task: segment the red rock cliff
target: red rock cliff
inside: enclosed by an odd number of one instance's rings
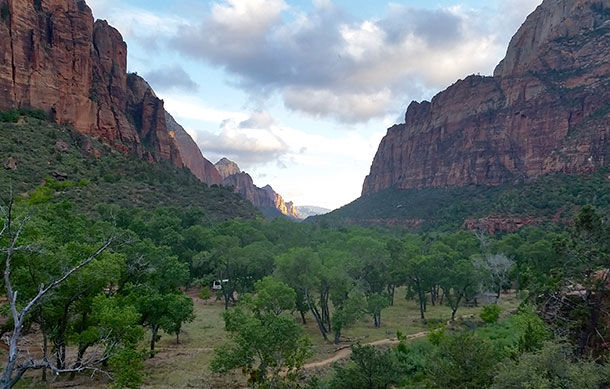
[[[250,201],[254,205],[259,208],[274,208],[284,215],[296,219],[300,218],[297,210],[292,202],[286,203],[280,194],[275,192],[272,187],[268,185],[262,188],[255,186],[252,177],[247,173],[242,171],[236,163],[226,158],[222,158],[215,166],[220,174],[223,178],[223,185],[234,188],[234,191]]]
[[[363,194],[372,193],[391,187],[402,189],[429,187],[462,186],[471,184],[494,185],[520,180],[529,180],[551,172],[582,172],[608,165],[610,159],[610,0],[545,0],[527,19],[510,43],[506,57],[497,67],[493,77],[470,76],[457,82],[433,98],[431,102],[413,103],[408,107],[404,124],[391,127],[381,143],[363,187]]]
[[[92,12],[83,0],[0,0],[0,109],[27,107],[44,109],[56,122],[73,125],[78,131],[99,137],[125,152],[133,152],[151,161],[168,160],[180,167],[184,165],[174,139],[169,136],[164,115],[163,101],[157,98],[147,84],[137,77],[132,77],[128,83],[127,66],[127,47],[119,32],[104,21],[94,21]]]
[[[218,185],[222,184],[223,179],[213,164],[203,156],[201,150],[180,124],[178,124],[170,114],[166,112],[166,118],[167,126],[171,136],[175,138],[184,163],[193,173],[200,180],[210,185]]]

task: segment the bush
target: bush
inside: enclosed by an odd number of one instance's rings
[[[0,114],[0,122],[11,123],[17,123],[20,117],[19,112],[15,110],[8,110],[10,111],[2,112]]]
[[[199,298],[205,300],[210,299],[212,296],[212,294],[209,287],[203,286],[199,294]]]
[[[458,333],[445,338],[438,347],[437,352],[427,362],[428,388],[457,389],[471,389],[488,387],[492,383],[494,370],[497,360],[497,355],[492,345],[485,340],[467,333]]]
[[[503,310],[503,309],[500,305],[494,304],[495,305],[490,305],[484,306],[480,314],[480,318],[486,323],[488,324],[492,324],[497,323],[500,314]]]
[[[446,326],[445,324],[441,324],[430,330],[427,337],[430,342],[434,345],[438,345],[444,340],[446,335],[445,334]]]
[[[124,388],[135,389],[140,388],[143,382],[142,379],[142,372],[144,369],[143,358],[143,354],[131,348],[125,348],[110,358],[109,363],[114,371],[113,377],[114,381],[113,388]]]

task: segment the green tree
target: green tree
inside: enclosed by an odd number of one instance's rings
[[[443,337],[437,351],[427,362],[427,379],[429,388],[450,389],[476,389],[488,387],[492,381],[497,360],[497,356],[491,344],[471,334],[459,333],[454,335]]]
[[[335,366],[335,373],[329,385],[331,389],[350,389],[354,388],[371,389],[387,389],[393,387],[401,382],[401,368],[395,353],[391,350],[381,351],[370,345],[354,345],[351,347],[350,362],[346,367],[339,366]]]
[[[216,348],[214,358],[211,364],[212,372],[224,373],[241,367],[243,373],[248,376],[249,386],[271,388],[280,387],[286,383],[296,380],[306,359],[311,355],[311,345],[302,328],[296,323],[291,315],[284,312],[295,308],[294,294],[289,294],[291,298],[285,296],[288,286],[269,279],[257,283],[257,296],[250,295],[243,299],[234,310],[224,312],[225,327],[230,335],[231,342]]]

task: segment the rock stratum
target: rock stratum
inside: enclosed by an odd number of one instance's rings
[[[258,208],[262,211],[265,216],[272,217],[278,216],[277,212],[290,218],[296,219],[300,219],[300,216],[292,202],[286,203],[282,196],[275,192],[271,186],[267,185],[261,189],[254,184],[252,177],[247,173],[242,171],[236,163],[224,157],[214,165],[223,179],[222,185],[229,187],[233,187],[235,192],[247,199]]]
[[[490,77],[471,76],[457,82],[427,102],[413,102],[408,107],[404,123],[391,127],[382,141],[363,185],[363,196],[390,188],[405,189],[460,187],[474,184],[492,186],[517,182],[527,182],[550,173],[583,173],[592,171],[610,164],[610,0],[545,0],[528,18],[511,41],[505,57]]]

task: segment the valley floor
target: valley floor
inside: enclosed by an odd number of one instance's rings
[[[209,366],[216,346],[227,340],[222,315],[224,308],[222,301],[199,299],[197,289],[186,292],[193,298],[196,317],[194,321],[185,325],[180,336],[180,344],[176,343],[176,337],[163,334],[156,347],[157,353],[155,357],[146,361],[147,372],[143,388],[153,389],[168,388],[246,388],[245,378],[237,371],[232,374],[220,375],[211,372]],[[312,317],[307,315],[306,331],[312,341],[314,355],[305,366],[305,375],[317,375],[326,374],[332,367],[335,362],[345,362],[350,353],[349,345],[354,342],[368,343],[381,347],[386,347],[396,343],[396,334],[398,330],[412,339],[424,337],[429,329],[450,319],[451,313],[447,306],[428,306],[426,314],[427,323],[423,323],[419,317],[419,309],[415,300],[405,300],[406,290],[402,288],[396,291],[395,304],[382,312],[382,328],[374,328],[372,319],[367,317],[344,331],[344,341],[338,345],[323,340]],[[21,388],[66,388],[70,387],[89,388],[105,387],[110,382],[104,377],[98,376],[92,380],[87,376],[78,377],[72,381],[60,377],[48,385],[39,382],[40,372],[33,372],[17,386]],[[506,314],[514,313],[520,302],[513,293],[503,294],[499,302]],[[464,321],[477,320],[481,307],[460,307],[457,315]],[[295,320],[300,321],[300,316],[295,313]],[[143,341],[142,347],[147,347],[147,342]]]

